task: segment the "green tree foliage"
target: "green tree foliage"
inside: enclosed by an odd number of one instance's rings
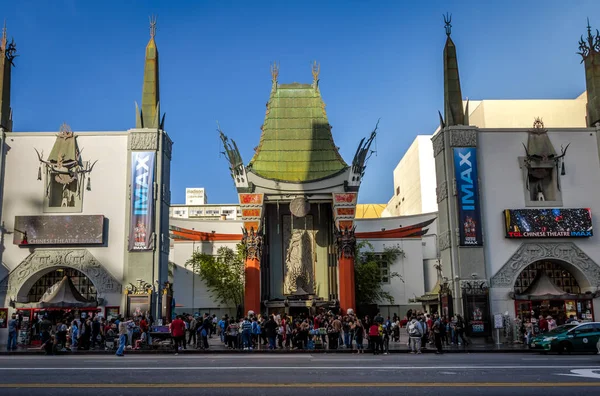
[[[228,247],[220,247],[217,251],[217,255],[210,255],[196,251],[186,263],[186,267],[191,267],[194,273],[198,274],[200,278],[204,281],[212,298],[220,303],[233,307],[243,304],[244,292],[244,262],[245,252],[243,244],[238,244],[235,251]]]
[[[404,252],[398,247],[385,247],[383,253],[378,254],[374,252],[373,246],[368,241],[363,241],[357,244],[355,256],[355,291],[357,304],[372,304],[381,303],[386,301],[390,304],[394,304],[394,298],[389,292],[385,291],[381,282],[381,272],[378,262],[380,261],[379,256],[388,263],[388,268],[400,257],[404,257]],[[404,281],[399,273],[389,271],[389,278],[399,278],[403,283]]]

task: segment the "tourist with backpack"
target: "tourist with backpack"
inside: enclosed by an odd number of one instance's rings
[[[411,349],[411,353],[415,353],[420,354],[421,352],[421,340],[424,333],[422,324],[413,316],[407,326],[407,330],[409,337],[409,342]]]

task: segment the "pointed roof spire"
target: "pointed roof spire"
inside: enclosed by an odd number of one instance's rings
[[[445,126],[465,125],[465,121],[460,82],[456,49],[451,37],[451,15],[447,14],[444,17],[445,27],[447,38],[444,50],[444,106]]]
[[[313,86],[313,87],[318,88],[319,77],[320,71],[320,64],[318,64],[316,60],[315,60],[312,65]]]
[[[2,32],[1,45],[0,45],[3,51],[6,47],[7,39],[7,33],[6,22],[6,18],[4,21]]]
[[[582,56],[582,62],[585,66],[586,79],[587,105],[587,123],[588,127],[592,127],[600,122],[600,33],[597,29],[594,35],[588,19],[587,20],[587,36],[584,40],[583,34],[580,38],[579,43],[579,50],[578,54]]]
[[[5,19],[2,31],[2,36],[0,39],[0,127],[4,129],[4,131],[12,131],[12,110],[10,106],[11,86],[11,67],[15,65],[13,61],[16,56],[17,49],[13,38],[9,44],[7,37],[6,21]]]
[[[149,20],[150,24],[150,39],[146,47],[144,74],[144,79],[142,95],[141,111],[137,117],[136,128],[144,128],[163,129],[164,115],[162,121],[160,118],[160,102],[159,79],[159,60],[158,51],[155,40],[157,19],[156,16],[150,16]]]

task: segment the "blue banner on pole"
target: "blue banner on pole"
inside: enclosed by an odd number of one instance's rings
[[[131,153],[131,212],[129,232],[129,251],[147,251],[153,249],[154,218],[154,199],[153,195],[155,152],[140,152],[136,151]]]
[[[483,246],[480,216],[479,187],[478,182],[477,153],[474,147],[453,148],[455,174],[458,197],[458,210],[460,235],[459,246]]]

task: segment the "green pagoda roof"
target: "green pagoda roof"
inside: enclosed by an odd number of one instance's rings
[[[309,182],[334,176],[348,167],[340,155],[334,143],[324,104],[319,91],[317,78],[312,84],[278,84],[275,75],[268,105],[259,145],[248,167],[254,173],[266,179],[290,182]]]

